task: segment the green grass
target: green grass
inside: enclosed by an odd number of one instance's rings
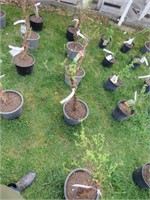
[[[14,89],[20,91],[23,95],[24,99],[23,112],[19,119],[11,121],[1,120],[1,183],[5,184],[18,181],[25,174],[31,171],[37,173],[37,178],[35,183],[21,194],[26,199],[64,199],[63,188],[64,182],[68,172],[64,170],[64,162],[70,168],[73,158],[80,150],[75,147],[74,140],[76,139],[73,133],[81,131],[81,125],[73,127],[65,124],[63,117],[62,106],[59,102],[70,93],[70,88],[64,82],[65,67],[60,66],[66,56],[64,46],[67,42],[65,35],[67,26],[71,23],[72,18],[70,13],[57,11],[45,12],[39,12],[44,18],[44,28],[40,35],[39,47],[37,51],[29,53],[35,56],[36,60],[33,75],[23,77],[17,74],[10,55],[8,45],[21,46],[21,39],[19,29],[19,25],[13,27],[13,22],[21,18],[22,14],[20,9],[9,5],[2,5],[2,9],[6,11],[7,15],[7,29],[1,30],[1,58],[3,61],[1,68],[1,74],[6,74],[2,81],[3,85],[5,89]],[[150,37],[148,32],[138,35],[137,34],[140,30],[136,29],[124,34],[122,30],[113,23],[108,21],[103,18],[95,20],[88,18],[81,26],[81,31],[89,36],[90,40],[82,66],[86,70],[86,75],[78,87],[77,94],[79,98],[84,100],[89,107],[90,113],[86,121],[83,123],[87,136],[101,132],[105,135],[106,143],[106,151],[109,151],[111,155],[111,162],[121,163],[112,176],[111,181],[109,186],[103,184],[103,195],[104,199],[148,199],[149,195],[148,191],[141,190],[135,186],[132,180],[132,171],[149,161],[149,118],[147,113],[148,103],[148,97],[133,117],[125,121],[120,123],[112,119],[111,113],[118,101],[122,99],[132,99],[134,94],[135,90],[140,91],[143,84],[143,80],[136,79],[138,75],[148,75],[148,67],[143,65],[135,71],[131,71],[131,79],[125,79],[122,87],[113,92],[103,90],[103,84],[110,74],[117,72],[129,62],[132,55],[136,54],[141,55],[140,50],[144,43]],[[122,44],[127,38],[135,37],[135,48],[127,54],[118,53],[119,62],[109,69],[105,69],[100,65],[105,53],[97,47],[101,34],[105,33],[106,29],[111,27],[114,29],[113,44],[110,50],[114,51],[117,47],[117,40]],[[48,71],[43,65],[47,61]]]

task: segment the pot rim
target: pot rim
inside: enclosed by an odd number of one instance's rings
[[[150,49],[147,45],[147,43],[150,43],[150,41],[146,41],[145,44],[144,44],[147,49],[150,50]]]
[[[14,110],[9,112],[4,112],[0,111],[0,114],[10,114],[15,112],[21,108],[23,104],[24,101],[23,98],[22,94],[18,91],[9,89],[10,90],[4,90],[4,92],[8,93],[6,92],[10,92],[14,93],[18,94],[18,95],[21,99],[21,104],[18,106],[19,107]]]
[[[32,57],[33,59],[33,60],[32,64],[29,65],[25,67],[19,66],[20,67],[24,68],[29,67],[35,64],[35,57],[33,55],[29,54],[26,54]],[[15,65],[16,65],[14,61],[15,55],[12,59],[12,61],[14,64]],[[19,55],[18,53],[16,56]],[[17,64],[17,66],[18,66],[18,65]]]
[[[79,51],[75,50],[69,48],[68,45],[71,43],[76,43],[73,41],[67,43],[67,47],[70,51],[76,52],[80,52]],[[83,50],[84,50],[84,46],[79,42],[75,42],[78,43],[82,48],[83,46]]]
[[[4,18],[6,16],[6,12],[4,10],[0,9],[0,10],[5,14],[1,16],[0,19]]]
[[[83,78],[85,75],[85,71],[82,67],[78,67],[83,71],[84,74],[80,76],[74,76],[77,78]],[[66,69],[66,73],[65,76],[68,77],[67,72],[67,67],[69,66],[66,66],[65,71]]]
[[[42,22],[34,22],[37,23],[43,23],[44,19],[43,16],[39,15],[42,19]],[[34,12],[33,14],[30,14],[29,18],[29,20],[31,16],[35,16]]]
[[[143,175],[144,171],[144,167],[147,165],[150,165],[150,162],[146,163],[145,163],[142,168],[142,176],[144,180],[148,187],[150,187],[150,184],[149,186],[146,180],[145,180]]]
[[[68,102],[72,100],[72,97],[70,100],[65,103],[64,103],[63,107],[63,111],[65,115],[67,118],[75,121],[80,122],[84,120],[88,117],[89,113],[89,109],[86,103],[80,99],[77,99],[77,101],[79,101],[85,105],[87,112],[84,118],[80,119],[77,120],[70,117],[66,114],[65,110],[65,106],[66,106]]]
[[[32,39],[32,41],[39,40],[40,39],[40,35],[37,33],[33,31],[30,32],[32,32],[38,36],[37,38],[33,39],[27,38],[29,39],[26,39],[31,41]],[[22,33],[21,32],[21,36],[24,40],[24,37]]]
[[[71,175],[76,172],[81,171],[86,172],[90,175],[92,175],[91,171],[87,170],[89,169],[83,168],[76,168],[73,170],[68,174],[64,184],[64,191],[65,199],[68,200],[69,200],[67,196],[66,190],[67,184],[68,181]],[[96,199],[97,200],[99,199],[99,195],[97,192]]]

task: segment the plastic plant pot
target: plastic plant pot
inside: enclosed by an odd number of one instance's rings
[[[124,53],[126,53],[130,51],[134,46],[134,43],[133,43],[130,45],[126,43],[125,42],[121,48],[121,52]]]
[[[31,55],[27,54],[33,58],[33,60],[32,64],[25,66],[21,66],[17,64],[16,64],[15,60],[16,56],[19,56],[17,55],[13,57],[13,62],[16,67],[17,71],[19,75],[24,76],[32,74],[33,72],[35,62],[35,58]]]
[[[109,44],[111,42],[111,38],[110,36],[110,40],[106,45],[104,41],[105,41],[105,37],[107,37],[106,34],[103,34],[101,38],[100,39],[98,46],[103,49],[104,48],[106,48]]]
[[[6,27],[6,13],[2,10],[0,8],[0,28],[3,29]]]
[[[40,15],[40,17],[42,20],[40,21],[34,21],[32,20],[32,16],[35,16],[35,14],[30,15],[30,19],[29,17],[30,21],[30,26],[31,26],[33,31],[42,31],[43,27],[43,17]]]
[[[8,93],[13,93],[20,97],[20,105],[15,109],[11,111],[7,111],[3,112],[5,111],[0,111],[0,115],[5,119],[8,120],[12,120],[17,118],[21,115],[22,111],[23,101],[23,97],[21,93],[17,91],[13,90],[6,90],[3,92]]]
[[[107,59],[107,57],[108,55],[103,59],[102,64],[103,66],[108,68],[112,67],[112,66],[116,61],[117,63],[117,59],[115,58],[114,58],[110,60]]]
[[[76,42],[68,42],[67,45],[67,53],[68,59],[69,57],[72,61],[80,51],[84,50],[84,46],[80,43],[78,42],[74,43]]]
[[[146,86],[145,91],[145,93],[149,93],[150,91],[150,80],[146,80],[148,81],[145,81]]]
[[[140,61],[138,61],[132,64],[134,65],[130,68],[133,70],[135,70],[139,67],[140,67],[141,64]],[[135,57],[134,55],[129,63],[130,64],[131,64],[133,60],[138,59],[140,60],[140,57],[135,55]]]
[[[117,82],[118,83],[113,83],[111,80],[111,79],[113,75],[111,75],[108,79],[103,85],[105,89],[112,91],[116,90],[116,89],[122,85],[122,82],[119,78]]]
[[[69,125],[78,125],[79,124],[87,118],[89,114],[89,109],[86,103],[83,101],[79,99],[76,100],[78,101],[85,106],[86,112],[86,114],[84,118],[80,119],[77,120],[72,118],[67,115],[66,110],[66,106],[68,102],[65,103],[63,107],[64,121]]]
[[[117,105],[113,111],[112,113],[112,117],[116,120],[119,121],[123,121],[133,115],[135,111],[133,110],[131,110],[131,114],[129,115],[124,112],[120,109],[120,103],[124,103],[125,101],[126,100],[122,100],[120,101],[119,101]]]
[[[141,52],[142,54],[149,53],[150,53],[150,41],[146,41],[148,42],[145,42],[144,46],[142,47]]]
[[[149,172],[150,168],[150,163],[146,163],[146,164],[139,168],[134,171],[133,170],[132,178],[134,182],[139,188],[144,189],[148,189],[146,190],[150,189],[150,180],[149,182],[150,178],[150,170]]]
[[[76,75],[75,77],[77,86],[81,81],[84,76],[85,76],[85,72],[83,68],[80,67],[79,69],[82,71],[82,75]],[[66,73],[65,77],[65,83],[68,85],[70,85],[70,79]],[[66,66],[66,71],[67,72],[67,67]]]
[[[74,33],[69,30],[70,29],[75,27],[73,25],[69,25],[67,29],[66,38],[68,41],[74,41]]]
[[[73,170],[68,174],[68,175],[65,181],[64,186],[64,195],[66,200],[67,200],[71,199],[68,197],[68,192],[67,192],[69,180],[72,176],[75,172],[77,176],[77,173],[83,173],[81,172],[86,173],[87,173],[89,177],[91,176],[92,178],[92,174],[89,170],[81,168],[77,168]],[[91,199],[99,200],[100,196],[100,194],[98,192],[94,195],[96,196]],[[78,182],[77,184],[79,184]]]
[[[32,50],[36,50],[38,48],[38,44],[40,37],[38,33],[32,32],[36,37],[37,38],[30,38],[27,40],[29,44],[29,49]],[[22,34],[21,37],[22,35],[22,40],[24,38]]]

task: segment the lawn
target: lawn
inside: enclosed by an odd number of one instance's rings
[[[60,101],[70,94],[70,88],[65,84],[64,80],[65,68],[62,64],[66,56],[65,46],[67,42],[65,37],[67,26],[72,23],[73,13],[57,9],[52,9],[48,11],[39,11],[44,18],[44,27],[43,31],[39,32],[40,36],[39,46],[38,50],[30,53],[35,56],[36,60],[33,74],[25,77],[18,75],[9,52],[8,45],[21,46],[21,41],[19,25],[14,26],[13,23],[21,18],[22,14],[20,8],[13,7],[12,5],[1,5],[2,9],[7,13],[7,26],[4,30],[0,30],[1,36],[1,47],[0,52],[3,63],[1,65],[1,73],[6,75],[2,82],[4,89],[12,89],[20,91],[23,95],[24,99],[23,111],[21,116],[17,120],[8,121],[1,118],[1,183],[6,184],[10,182],[16,182],[25,174],[31,171],[37,173],[36,182],[21,194],[26,199],[64,199],[63,188],[64,182],[68,172],[65,168],[72,170],[71,165],[73,158],[81,151],[75,145],[76,136],[73,134],[76,132],[80,133],[81,129],[81,125],[75,126],[70,126],[65,123],[63,119],[63,113]],[[111,74],[121,70],[130,61],[131,57],[136,54],[141,56],[140,50],[146,40],[150,40],[150,34],[139,28],[134,29],[122,26],[120,29],[117,25],[103,17],[87,17],[81,26],[81,32],[90,38],[82,65],[86,73],[86,75],[80,84],[77,90],[77,96],[85,101],[90,109],[89,117],[83,123],[87,137],[100,133],[104,134],[106,144],[105,149],[110,152],[112,163],[120,163],[112,175],[111,180],[109,185],[103,185],[103,199],[149,199],[149,191],[141,190],[132,182],[132,171],[149,161],[149,118],[148,114],[149,94],[138,108],[134,116],[122,122],[115,121],[112,117],[111,113],[118,101],[132,99],[135,91],[140,91],[143,84],[143,80],[136,77],[149,74],[149,67],[143,64],[137,70],[131,71],[130,79],[123,79],[124,85],[113,92],[104,90],[103,84]],[[104,68],[101,64],[105,54],[98,46],[99,40],[101,35],[106,32],[109,27],[114,30],[112,47],[109,48],[114,52],[123,42],[128,38],[135,37],[135,46],[128,54],[116,53],[119,60],[111,69]],[[45,67],[45,62],[47,62],[47,67]]]

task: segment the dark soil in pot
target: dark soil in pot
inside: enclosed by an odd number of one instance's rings
[[[95,188],[96,188],[96,186],[94,182],[92,180],[92,176],[88,173],[84,171],[77,171],[72,174],[68,180],[66,187],[67,196],[69,200],[80,200],[78,199],[83,200],[83,199],[86,200],[95,200],[97,195],[97,194],[96,190],[90,189],[73,188],[73,186],[71,185],[78,184],[92,186]],[[73,189],[75,190],[72,190]]]
[[[75,43],[73,42],[68,44],[68,48],[74,51],[77,51],[78,52],[84,49],[79,43]]]
[[[74,112],[73,107],[73,100],[72,100],[68,102],[65,107],[65,111],[67,115],[68,116],[73,119],[77,120],[80,119],[85,118],[85,117],[87,113],[87,109],[84,104],[83,104],[79,101],[77,101],[77,108]]]
[[[16,110],[21,104],[21,99],[19,95],[15,93],[11,92],[7,92],[4,94],[6,99],[7,99],[5,103],[0,99],[0,112],[10,112]]]

